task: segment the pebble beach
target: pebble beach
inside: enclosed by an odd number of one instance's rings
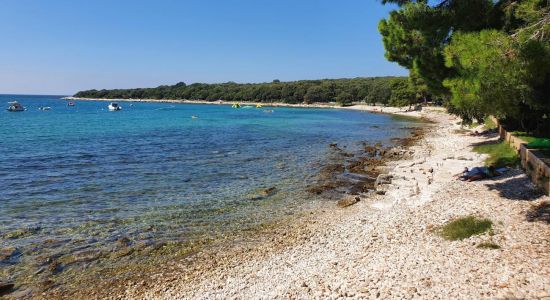
[[[496,179],[476,182],[456,181],[452,176],[467,167],[482,165],[486,156],[472,152],[472,145],[492,139],[497,136],[472,136],[461,130],[458,119],[439,109],[428,109],[418,112],[394,112],[401,114],[429,119],[433,122],[422,138],[409,148],[411,154],[408,159],[389,162],[387,168],[392,181],[380,185],[383,195],[373,195],[347,207],[313,211],[299,220],[278,226],[254,237],[243,237],[232,242],[230,247],[225,244],[215,245],[168,266],[159,266],[157,271],[137,276],[134,280],[115,283],[107,290],[82,291],[86,297],[123,299],[378,299],[550,299],[550,198],[542,194],[520,170],[512,169]],[[494,221],[491,232],[458,241],[446,241],[437,234],[438,228],[456,218],[470,215],[482,217]],[[489,242],[498,245],[500,249],[486,249],[477,246]],[[370,109],[362,105],[350,109]]]

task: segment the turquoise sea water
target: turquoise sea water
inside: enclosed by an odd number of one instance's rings
[[[0,103],[7,107],[7,101],[18,100],[28,111],[15,113],[0,110],[0,148],[2,152],[0,175],[0,249],[16,249],[0,262],[4,279],[16,280],[27,272],[39,270],[44,264],[37,260],[47,257],[59,258],[91,249],[107,249],[123,237],[134,243],[177,242],[219,237],[226,232],[246,229],[293,213],[303,205],[322,200],[305,193],[304,187],[313,181],[317,171],[326,161],[330,142],[352,151],[360,149],[362,141],[389,143],[391,138],[408,135],[408,122],[384,115],[346,110],[324,109],[272,108],[274,113],[265,113],[264,109],[248,108],[234,109],[229,106],[156,103],[138,103],[120,102],[124,110],[110,113],[107,109],[108,102],[94,101],[76,101],[76,106],[68,107],[66,101],[54,96],[21,96],[1,95]],[[269,187],[277,187],[276,193],[266,196],[259,191]],[[51,110],[37,110],[41,106],[50,106]]]

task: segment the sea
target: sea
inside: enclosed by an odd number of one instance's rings
[[[390,145],[393,139],[409,135],[412,121],[388,115],[340,109],[241,106],[237,109],[227,105],[121,102],[122,111],[108,111],[106,101],[74,101],[73,107],[62,96],[0,95],[0,104],[7,107],[9,101],[18,100],[27,110],[22,112],[0,111],[0,281],[14,282],[19,290],[31,291],[43,281],[61,283],[90,269],[116,265],[116,261],[131,260],[133,250],[114,255],[123,246],[154,247],[158,245],[173,245],[176,250],[189,245],[223,238],[233,233],[251,230],[297,214],[304,209],[327,201],[305,191],[329,157],[330,145],[334,143],[350,152],[359,151],[364,143]]]

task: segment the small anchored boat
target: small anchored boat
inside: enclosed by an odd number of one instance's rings
[[[122,107],[116,103],[112,102],[114,103],[110,103],[108,106],[109,111],[118,111],[122,109]]]
[[[42,110],[44,111],[47,110],[51,110],[51,107],[47,106],[42,106],[37,109]]]
[[[12,101],[14,102],[8,102],[8,104],[10,104],[7,109],[7,111],[12,112],[21,112],[26,110],[26,108],[21,105],[21,104],[16,101]]]
[[[75,106],[75,103],[73,102],[68,102],[68,104],[66,105],[71,106]]]

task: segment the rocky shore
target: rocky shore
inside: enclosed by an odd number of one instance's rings
[[[550,296],[550,198],[541,194],[520,170],[512,170],[497,179],[469,183],[455,180],[452,176],[465,168],[482,165],[485,157],[471,151],[472,145],[497,137],[469,136],[458,124],[459,120],[438,109],[409,112],[395,109],[394,113],[427,119],[434,122],[421,131],[413,131],[416,138],[399,141],[399,146],[387,149],[374,145],[365,144],[362,153],[349,153],[335,144],[329,146],[334,159],[333,163],[322,168],[316,183],[308,187],[309,192],[334,200],[331,206],[307,211],[304,216],[225,241],[218,241],[197,252],[178,259],[136,272],[130,277],[98,276],[107,280],[72,291],[51,289],[42,294],[43,299],[194,299],[281,298],[304,299],[316,298],[385,299],[542,299]],[[471,215],[491,219],[494,227],[490,232],[458,241],[446,241],[437,234],[439,228],[453,219]],[[370,110],[380,109],[356,105],[350,109]],[[481,248],[486,242],[496,245],[495,249]]]
[[[159,265],[157,270],[136,276],[130,280],[111,281],[108,287],[82,290],[70,296],[76,298],[147,299],[202,299],[275,298],[308,299],[312,298],[391,299],[542,299],[550,296],[550,199],[540,193],[520,170],[512,170],[497,179],[469,183],[454,180],[453,175],[464,168],[483,164],[484,156],[471,152],[471,146],[495,137],[469,136],[460,130],[457,119],[439,110],[405,113],[434,121],[422,139],[407,148],[404,159],[386,162],[384,176],[377,175],[374,181],[367,168],[365,177],[375,191],[366,197],[356,190],[360,201],[334,204],[334,208],[313,211],[298,220],[236,239],[231,244],[217,243],[200,252],[168,265]],[[458,241],[446,241],[437,234],[438,228],[455,218],[471,215],[487,218],[493,221],[493,228],[490,232]],[[355,166],[343,149],[334,144],[335,155],[343,156],[344,165],[326,168],[325,179]],[[479,247],[485,243],[498,245],[493,249]],[[319,192],[330,194],[334,187]],[[323,172],[318,183],[323,186]],[[67,295],[50,295],[62,298]]]

